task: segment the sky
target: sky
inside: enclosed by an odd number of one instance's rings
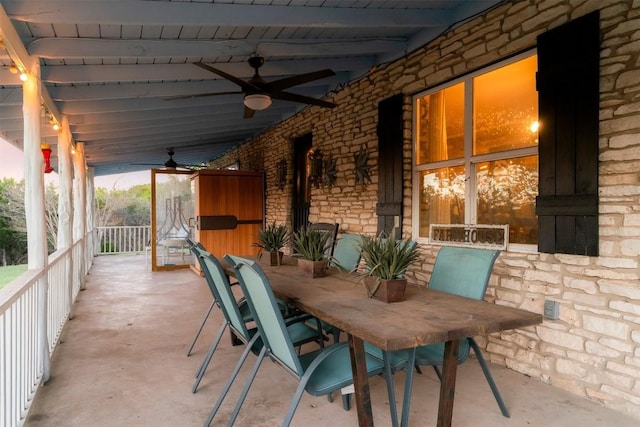
[[[11,144],[0,138],[0,179],[7,178],[13,178],[19,180],[24,179],[24,165],[23,152]],[[96,188],[101,187],[108,189],[116,188],[119,189],[127,189],[134,185],[150,183],[150,178],[151,172],[148,170],[143,171],[95,177],[94,182]],[[51,182],[58,183],[58,174],[53,172],[49,174],[45,174],[45,184]]]

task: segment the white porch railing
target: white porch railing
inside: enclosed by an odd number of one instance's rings
[[[83,284],[85,275],[91,265],[94,254],[94,236],[90,233],[82,239],[74,243],[73,247],[65,250],[57,251],[49,256],[47,270],[29,270],[0,290],[0,426],[14,427],[23,425],[31,403],[39,386],[48,374],[49,359],[57,343],[63,327],[71,312],[71,306]]]
[[[102,227],[96,227],[98,233],[96,241],[96,253],[101,255],[112,254],[121,254],[140,253],[145,252],[150,245],[151,238],[150,231],[150,226],[106,226]]]

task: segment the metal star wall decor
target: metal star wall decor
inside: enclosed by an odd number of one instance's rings
[[[323,184],[329,187],[335,185],[337,178],[337,172],[336,168],[337,164],[337,160],[330,157],[324,161],[324,171]]]
[[[359,152],[354,155],[355,169],[355,180],[356,184],[364,185],[371,182],[370,170],[370,166],[368,166],[368,160],[369,156],[368,152],[364,150],[364,147],[362,147]]]

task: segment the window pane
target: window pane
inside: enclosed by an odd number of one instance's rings
[[[419,209],[420,233],[420,237],[428,237],[429,229],[429,224],[438,224],[442,223],[449,224],[463,224],[465,212],[465,181],[464,166],[441,168],[421,172],[420,179],[420,205]]]
[[[460,83],[451,87],[417,99],[417,147],[416,160],[417,164],[422,164],[464,157],[464,84]]]
[[[536,89],[535,76],[537,68],[537,55],[474,78],[474,155],[490,153],[538,145],[537,123],[538,117],[538,101]]]
[[[509,243],[537,244],[537,218],[535,214],[535,199],[537,195],[538,183],[538,156],[530,156],[520,158],[481,163],[477,164],[477,189],[478,198],[477,215],[479,224],[509,224]]]

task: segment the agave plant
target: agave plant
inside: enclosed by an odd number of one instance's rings
[[[327,251],[331,238],[330,234],[319,230],[315,230],[308,227],[302,227],[292,235],[292,245],[293,255],[311,261],[323,261],[327,260]]]
[[[253,244],[266,252],[277,252],[287,245],[290,239],[290,235],[287,226],[282,224],[278,225],[274,221],[272,224],[268,224],[265,228],[259,230],[257,237],[257,242]]]
[[[403,278],[405,273],[409,266],[419,258],[419,254],[415,242],[408,240],[398,240],[393,237],[386,238],[383,234],[376,236],[370,236],[362,235],[362,240],[360,244],[360,249],[365,266],[365,275],[374,277],[384,280],[389,280]]]

